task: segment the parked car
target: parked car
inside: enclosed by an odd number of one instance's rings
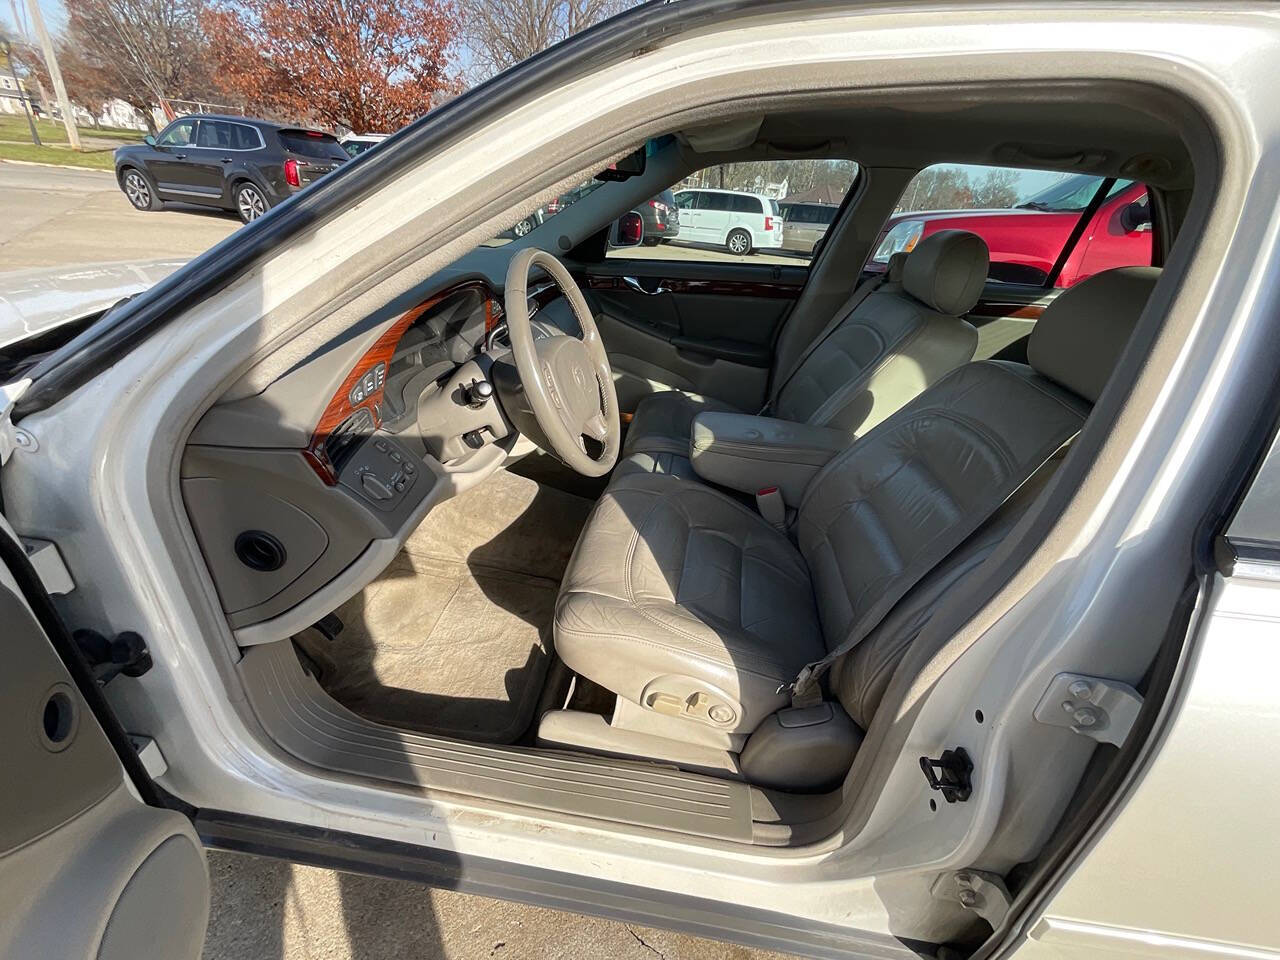
[[[822,238],[832,223],[839,209],[838,205],[822,203],[795,202],[789,203],[785,199],[778,202],[784,220],[782,250],[806,255],[813,254],[814,247]]]
[[[176,119],[155,137],[148,135],[141,144],[121,146],[114,153],[117,182],[131,204],[138,210],[159,210],[166,200],[213,206],[234,211],[247,223],[261,216],[269,209],[314,182],[350,158],[335,136],[324,132],[234,116],[192,115]]]
[[[643,223],[643,244],[647,246],[655,246],[664,241],[677,238],[680,233],[679,213],[672,190],[666,190],[635,208],[635,212],[639,214]]]
[[[1011,208],[901,212],[888,219],[867,270],[882,273],[893,253],[912,250],[923,238],[941,230],[959,229],[976,233],[986,241],[990,252],[990,277],[995,280],[1038,285],[1045,283],[1071,233],[1102,182],[1100,177],[1084,174],[1070,175]],[[1130,180],[1117,180],[1083,231],[1087,242],[1075,245],[1054,282],[1054,287],[1068,287],[1100,271],[1119,266],[1151,262],[1152,242],[1150,209],[1146,186]]]
[[[339,140],[342,147],[351,158],[358,156],[387,138],[390,134],[347,134]]]
[[[777,201],[761,194],[706,188],[681,190],[674,195],[679,212],[680,242],[701,243],[723,246],[732,254],[747,255],[758,249],[777,249],[782,246],[784,221]]]

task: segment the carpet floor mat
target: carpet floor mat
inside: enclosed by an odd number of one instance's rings
[[[320,682],[327,692],[347,708],[371,720],[419,732],[486,742],[514,742],[530,726],[546,674],[552,645],[550,625],[560,580],[592,502],[501,470],[478,487],[433,509],[385,573],[335,612],[345,627],[333,641],[311,628],[294,639],[320,671]]]

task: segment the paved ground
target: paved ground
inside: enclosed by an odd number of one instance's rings
[[[235,231],[241,224],[233,214],[184,206],[173,206],[162,211],[140,212],[133,209],[109,172],[0,162],[0,270],[33,267],[197,255]]]
[[[601,958],[605,960],[769,960],[778,956],[677,934],[418,886],[227,854],[212,854],[213,908],[204,960],[479,960],[483,958]],[[241,225],[233,216],[184,207],[144,213],[133,211],[109,173],[0,163],[0,270],[18,268],[197,254],[235,231]],[[635,250],[638,255],[706,255],[683,247]]]
[[[488,960],[493,957],[514,960],[586,960],[785,960],[777,955],[658,930],[390,881],[228,854],[213,854],[209,859],[214,888],[213,911],[203,960]]]

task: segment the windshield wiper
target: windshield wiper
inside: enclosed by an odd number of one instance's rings
[[[1043,212],[1049,212],[1053,209],[1043,202],[1035,201],[1028,201],[1015,206],[1015,209],[1028,209]]]

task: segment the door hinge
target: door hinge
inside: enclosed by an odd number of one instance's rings
[[[944,751],[938,759],[921,757],[919,763],[931,789],[940,791],[947,803],[963,802],[968,800],[972,792],[972,777],[973,765],[966,751],[961,747]]]
[[[931,894],[936,899],[959,903],[963,907],[976,913],[988,922],[994,929],[998,927],[1008,912],[1012,899],[1004,880],[999,876],[989,872],[972,869],[965,869],[940,875],[931,887]]]
[[[99,685],[104,685],[119,674],[131,677],[140,677],[152,667],[153,662],[143,638],[134,631],[125,631],[109,639],[90,629],[78,629],[73,632],[73,639],[88,662],[94,677]]]
[[[1073,673],[1061,673],[1053,678],[1033,713],[1036,720],[1044,724],[1069,728],[1078,734],[1118,746],[1123,744],[1137,717],[1143,702],[1142,696],[1131,686],[1114,680]]]

